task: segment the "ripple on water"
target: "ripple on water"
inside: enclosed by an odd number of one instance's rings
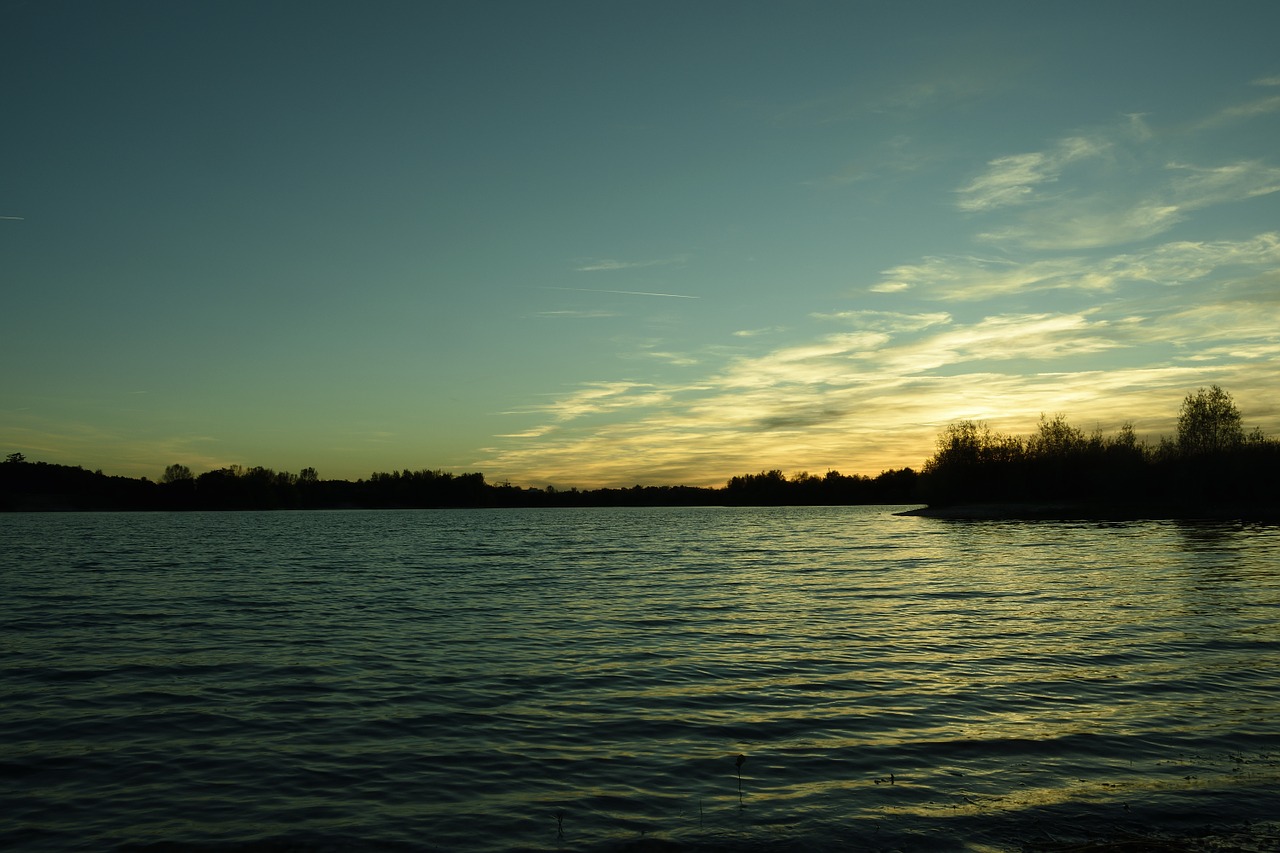
[[[1174,523],[1074,524],[952,523],[894,516],[880,508],[634,510],[0,516],[4,536],[24,543],[20,559],[0,557],[7,596],[1,601],[0,846],[21,849],[99,849],[119,845],[237,844],[470,850],[615,849],[632,842],[678,841],[682,849],[950,849],[966,840],[1009,851],[1041,831],[1079,839],[1083,827],[1168,828],[1263,817],[1276,805],[1280,732],[1273,713],[1280,659],[1274,529],[1199,529]]]

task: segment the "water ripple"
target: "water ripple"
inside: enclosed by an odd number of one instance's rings
[[[1280,668],[1280,589],[1275,528],[1148,522],[1109,524],[957,523],[894,516],[882,508],[703,509],[0,516],[0,534],[24,546],[0,560],[6,594],[0,605],[0,845],[7,849],[224,849],[585,850],[959,849],[1016,850],[1035,832],[1078,838],[1087,827],[1174,828],[1267,817],[1280,787],[1280,728],[1274,714]]]

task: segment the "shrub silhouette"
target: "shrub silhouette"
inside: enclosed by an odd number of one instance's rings
[[[920,494],[927,503],[939,505],[982,502],[1066,502],[1101,505],[1153,505],[1183,509],[1235,503],[1274,502],[1280,469],[1280,445],[1257,429],[1245,436],[1241,416],[1230,395],[1215,385],[1186,396],[1180,411],[1176,438],[1151,447],[1138,440],[1130,422],[1110,438],[1097,431],[1090,435],[1071,425],[1064,415],[1042,416],[1036,431],[1027,440],[994,432],[986,424],[966,421],[950,424],[940,433],[934,455],[925,463]]]

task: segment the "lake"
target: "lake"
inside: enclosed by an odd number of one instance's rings
[[[895,507],[710,508],[0,515],[0,848],[11,850],[759,850],[1019,850],[1024,844],[1235,826],[1280,815],[1280,528],[1223,523],[954,521],[894,515]]]

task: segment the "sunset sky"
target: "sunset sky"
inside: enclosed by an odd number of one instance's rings
[[[1110,433],[1127,420],[1148,440],[1170,433],[1182,398],[1214,382],[1233,394],[1247,426],[1280,434],[1280,3],[1266,2],[370,2],[9,1],[0,14],[0,453],[155,479],[175,461],[200,472],[236,463],[352,480],[390,469],[442,468],[530,486],[722,485],[732,475],[765,470],[864,473],[923,463],[946,423],[979,418],[1002,432],[1029,433],[1043,412]]]

